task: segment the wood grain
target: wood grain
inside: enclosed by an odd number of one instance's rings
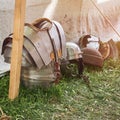
[[[14,23],[13,36],[12,47],[11,62],[10,76],[9,91],[9,99],[13,100],[18,96],[19,92],[20,79],[21,67],[22,54],[23,42],[24,25],[25,13],[26,0],[16,0],[15,3],[14,18]]]

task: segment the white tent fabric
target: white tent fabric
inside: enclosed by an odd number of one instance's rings
[[[101,39],[106,41],[107,40],[111,39],[111,38],[115,40],[120,40],[120,38],[116,33],[109,23],[110,22],[118,33],[120,33],[120,1],[118,0],[98,0],[94,1],[99,9],[99,11],[91,1],[93,0],[83,0],[81,11],[81,17],[80,15],[81,20],[80,25],[81,30],[80,30],[82,35],[82,33],[89,34],[93,34],[100,37]],[[101,15],[103,14],[105,17],[105,18]],[[109,19],[104,19],[107,18]],[[100,12],[101,10],[101,14]]]
[[[120,22],[120,12],[119,14],[120,8],[120,2],[119,0],[74,0],[52,0],[53,4],[50,5],[55,5],[53,10],[53,6],[52,6],[52,10],[50,6],[46,7],[46,11],[50,11],[47,13],[48,12],[44,12],[43,16],[46,17],[48,17],[52,19],[56,19],[58,21],[62,24],[65,31],[67,40],[70,41],[78,41],[79,37],[85,34],[92,34],[96,36],[100,37],[101,40],[106,41],[110,39],[116,40],[115,41],[120,39],[109,23],[111,23],[115,29],[119,34],[120,30],[120,26],[119,28]],[[109,18],[107,19],[105,19],[91,1],[95,1],[94,2],[105,17]],[[49,12],[51,11],[52,13]]]
[[[27,2],[26,11],[26,15],[25,22],[32,22],[36,19],[40,18],[41,17],[46,17],[50,19],[53,19],[61,23],[64,29],[67,40],[68,41],[73,41],[77,42],[81,36],[87,34],[91,34],[99,37],[101,40],[106,41],[112,39],[116,41],[116,40],[120,40],[119,36],[116,33],[112,28],[108,22],[100,13],[92,3],[91,0],[28,0]],[[0,0],[0,51],[1,53],[1,48],[4,38],[8,36],[13,30],[13,26],[14,8],[14,4],[15,0]],[[110,22],[114,27],[117,32],[120,33],[120,0],[93,0],[102,13],[108,18]],[[1,57],[0,55],[0,60],[2,61]]]
[[[45,17],[56,20],[57,21],[61,23],[64,29],[67,40],[68,41],[78,41],[78,40],[82,35],[87,34],[92,34],[96,36],[100,37],[101,40],[105,41],[111,39],[118,40],[120,39],[119,37],[112,28],[109,24],[108,22],[100,13],[95,7],[92,3],[91,0],[28,0],[27,2],[25,23],[26,22],[32,22],[36,19],[41,17]],[[0,0],[0,47],[1,45],[3,40],[7,35],[13,31],[13,27],[14,7],[14,0]],[[118,0],[93,0],[104,15],[109,19],[111,23],[120,34],[120,32],[120,5],[120,1]]]

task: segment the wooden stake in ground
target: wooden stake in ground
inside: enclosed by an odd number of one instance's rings
[[[14,17],[14,25],[13,36],[12,47],[11,62],[10,76],[9,91],[9,98],[12,100],[16,98],[18,96],[19,92],[20,77],[21,67],[22,52],[23,44],[23,40],[24,26],[25,12],[26,0],[15,0],[15,4]]]

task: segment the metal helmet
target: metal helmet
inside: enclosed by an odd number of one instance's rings
[[[78,43],[81,48],[90,47],[88,48],[93,48],[97,50],[99,49],[100,45],[100,38],[93,35],[84,35],[79,39]]]
[[[104,63],[103,58],[100,52],[97,50],[93,48],[88,47],[90,48],[86,47],[82,49],[83,55],[83,62],[86,64],[90,64],[90,65],[102,67],[103,65],[103,61]]]
[[[68,61],[69,60],[73,60],[77,59],[82,58],[82,53],[79,46],[75,43],[71,42],[66,42],[67,54]]]
[[[62,60],[61,69],[62,74],[68,77],[71,76],[71,77],[80,76],[83,72],[83,68],[84,66],[82,58],[82,53],[79,46],[75,43],[71,42],[66,42],[67,56],[67,60],[63,61]]]

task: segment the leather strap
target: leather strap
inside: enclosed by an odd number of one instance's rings
[[[54,82],[56,84],[59,82],[60,78],[60,67],[58,54],[55,43],[54,38],[53,40],[49,32],[50,31],[47,31],[50,38],[51,43],[52,45],[55,58],[54,63],[54,70],[56,78]]]

